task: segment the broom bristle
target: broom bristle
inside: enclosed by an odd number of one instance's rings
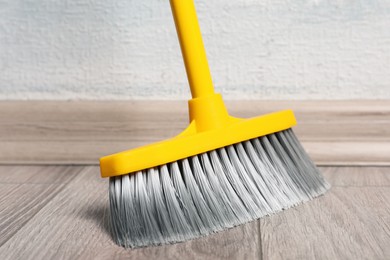
[[[158,167],[137,172],[137,173],[110,178],[109,192],[112,235],[116,242],[122,246],[131,248],[180,242],[206,235],[236,226],[288,208],[316,197],[326,192],[330,187],[303,149],[292,130],[283,131],[229,146]]]

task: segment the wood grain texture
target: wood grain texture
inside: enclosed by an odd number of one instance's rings
[[[262,252],[265,259],[388,259],[390,255],[390,231],[389,227],[390,219],[390,188],[368,187],[347,187],[343,188],[335,187],[323,197],[277,215],[261,220]]]
[[[276,215],[260,220],[260,227],[263,258],[268,259],[390,259],[390,186],[388,186],[388,179],[390,175],[390,168],[363,168],[335,167],[324,170],[326,176],[340,176],[328,179],[332,182],[333,188],[324,196]],[[368,183],[366,182],[370,175],[375,175],[374,182]],[[382,179],[386,183],[382,187],[379,183]],[[378,185],[373,187],[372,183]]]
[[[0,229],[1,233],[0,238],[0,246],[6,242],[11,237],[48,203],[48,202],[62,190],[67,182],[79,171],[79,167],[28,167],[6,166],[0,166]]]
[[[185,101],[53,101],[9,101],[0,103],[0,163],[5,164],[97,164],[99,157],[171,137],[182,131],[187,123],[187,105]],[[228,101],[227,106],[232,115],[243,117],[249,117],[283,109],[293,108],[299,123],[294,129],[301,141],[317,164],[326,165],[390,165],[390,102],[386,100],[378,101]]]
[[[108,217],[108,181],[99,177],[99,171],[97,167],[87,167],[76,176],[67,186],[33,217],[10,239],[0,248],[0,255],[8,259],[56,259],[60,258],[73,259],[163,259],[237,259],[241,258],[250,259],[258,259],[260,254],[259,235],[259,225],[257,221],[223,232],[199,239],[180,244],[134,250],[125,250],[113,243],[109,234]]]
[[[130,250],[126,250],[114,244],[109,234],[107,180],[99,178],[98,166],[79,167],[69,166],[0,166],[0,178],[6,177],[6,173],[12,173],[11,177],[0,183],[0,228],[0,255],[2,259],[174,259],[389,259],[390,255],[390,167],[321,167],[322,172],[334,187],[324,196],[278,214],[235,228],[209,236],[179,244]]]
[[[66,166],[61,166],[57,165],[53,166],[38,166],[34,165],[26,166],[22,167],[17,165],[0,165],[0,184],[65,184],[70,182],[74,176],[75,176],[85,167],[77,166],[72,167]]]

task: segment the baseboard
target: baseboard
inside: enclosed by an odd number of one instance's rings
[[[98,157],[175,136],[184,129],[188,122],[186,101],[2,101],[0,105],[0,164],[98,164]],[[390,165],[390,101],[386,100],[379,101],[360,100],[356,101],[227,101],[227,108],[232,115],[240,117],[249,117],[283,109],[294,109],[298,122],[295,131],[312,158],[319,165]]]

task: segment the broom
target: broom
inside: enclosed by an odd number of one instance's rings
[[[236,226],[283,210],[322,195],[330,187],[304,150],[291,129],[296,123],[293,112],[289,110],[281,111],[249,119],[234,118],[228,114],[221,96],[214,91],[196,14],[193,0],[170,0],[172,10],[184,60],[192,97],[189,103],[190,126],[177,137],[161,142],[107,156],[100,159],[101,177],[110,177],[109,186],[110,213],[113,239],[121,246],[134,248],[146,246],[173,243],[189,240]]]

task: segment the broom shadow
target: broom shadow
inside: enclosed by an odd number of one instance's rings
[[[85,208],[84,210],[80,212],[81,217],[87,220],[93,221],[99,227],[101,231],[105,232],[112,239],[113,239],[111,229],[110,219],[109,210],[107,205],[97,205],[99,206]]]

